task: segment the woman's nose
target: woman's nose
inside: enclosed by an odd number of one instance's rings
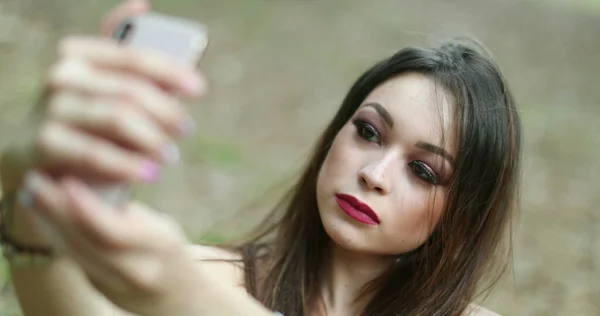
[[[393,155],[389,155],[380,159],[369,163],[359,170],[359,180],[367,189],[376,191],[379,193],[384,195],[389,193],[392,185],[391,174]]]

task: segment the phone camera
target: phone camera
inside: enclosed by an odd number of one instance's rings
[[[127,39],[133,28],[133,24],[129,22],[125,23],[124,23],[119,32],[116,38],[117,38],[118,41],[123,41]]]

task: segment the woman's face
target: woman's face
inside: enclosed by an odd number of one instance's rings
[[[335,243],[348,250],[374,254],[390,255],[408,252],[424,243],[437,223],[446,205],[448,184],[453,174],[453,159],[457,151],[457,142],[454,135],[452,118],[454,109],[451,97],[438,85],[422,74],[408,73],[393,78],[385,82],[372,91],[349,121],[342,128],[336,137],[320,171],[317,184],[317,196],[319,211],[325,230]]]

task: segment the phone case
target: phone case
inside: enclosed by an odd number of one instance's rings
[[[125,20],[114,36],[121,42],[129,46],[155,50],[160,52],[184,64],[193,66],[197,65],[202,55],[208,44],[207,34],[205,26],[199,23],[186,19],[155,13],[150,13]]]

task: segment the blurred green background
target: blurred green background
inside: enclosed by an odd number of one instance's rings
[[[260,218],[262,208],[250,202],[273,201],[305,160],[310,147],[336,110],[350,85],[367,66],[407,45],[429,43],[449,36],[468,35],[477,37],[490,49],[500,64],[519,102],[525,130],[525,151],[523,201],[515,231],[515,251],[513,269],[485,305],[504,315],[600,315],[600,153],[600,87],[596,76],[600,73],[600,0],[513,1],[443,0],[400,1],[384,0],[306,0],[302,1],[282,0],[153,0],[153,6],[159,11],[199,20],[209,26],[211,43],[202,67],[211,85],[209,96],[189,106],[199,126],[196,136],[182,142],[184,163],[166,170],[160,183],[139,189],[140,198],[178,218],[193,239],[206,238],[207,229],[217,223],[229,222],[209,234],[210,240],[228,236]],[[100,17],[119,1],[109,0],[0,0],[0,145],[5,145],[22,122],[37,94],[45,71],[54,58],[56,41],[68,34],[95,34]],[[0,316],[19,315],[4,268],[0,276]]]

